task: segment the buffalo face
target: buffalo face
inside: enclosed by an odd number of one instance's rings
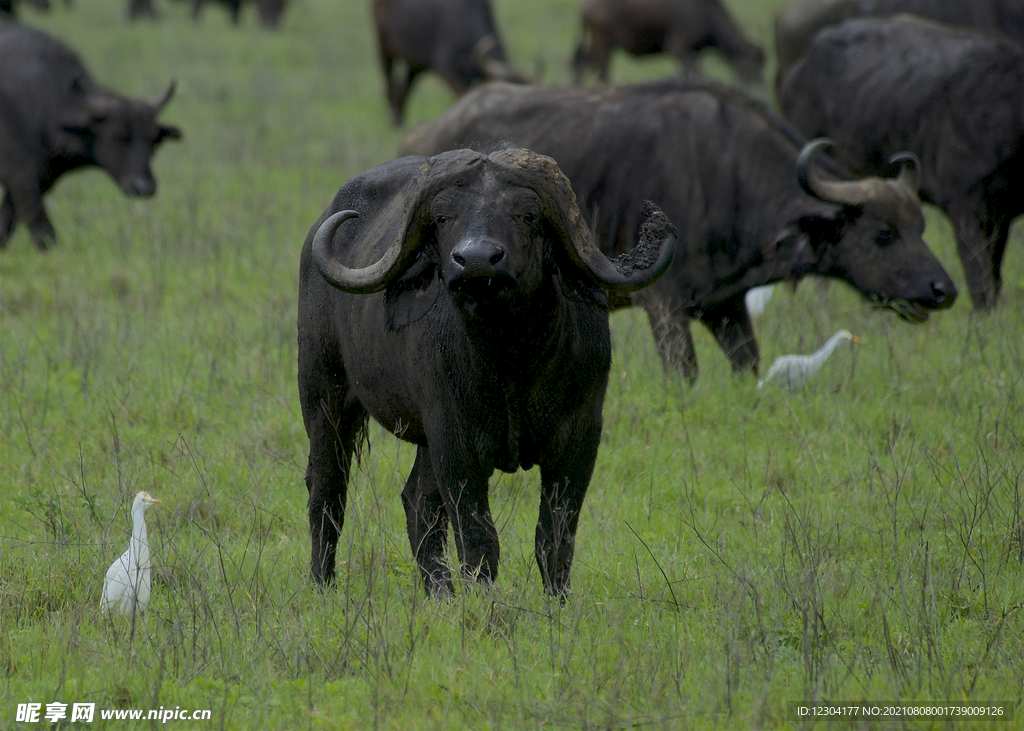
[[[541,199],[533,189],[515,186],[497,189],[492,183],[469,199],[461,199],[450,190],[439,194],[431,204],[431,217],[436,228],[442,279],[460,310],[469,317],[506,305],[516,299],[532,295],[541,285],[543,278],[543,258],[544,244]]]
[[[821,180],[813,170],[814,158],[821,149],[831,146],[830,140],[819,139],[806,144],[798,162],[798,178],[805,191],[823,201],[844,206],[836,220],[840,229],[833,236],[825,235],[821,241],[833,240],[833,245],[824,247],[819,273],[844,278],[876,304],[893,309],[907,321],[920,322],[928,319],[930,311],[950,308],[956,300],[957,290],[949,275],[922,239],[925,222],[917,194],[920,164],[914,156],[905,153],[892,159],[903,164],[896,179],[867,178],[842,182]]]
[[[154,103],[112,96],[90,97],[87,101],[86,118],[76,124],[66,124],[64,130],[79,138],[94,163],[107,171],[126,195],[134,197],[151,197],[156,193],[157,184],[150,167],[150,161],[157,146],[165,139],[182,139],[180,128],[159,123],[156,119],[157,115],[173,94],[173,83],[161,98]]]

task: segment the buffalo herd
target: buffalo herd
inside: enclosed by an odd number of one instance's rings
[[[406,131],[396,157],[350,179],[310,229],[301,251],[298,302],[298,388],[309,448],[306,472],[312,577],[320,586],[332,582],[350,475],[371,417],[417,450],[402,496],[411,548],[428,594],[447,595],[454,587],[444,554],[451,529],[464,576],[486,582],[496,578],[500,544],[487,499],[491,474],[539,465],[542,488],[534,552],[546,592],[568,595],[576,531],[601,439],[602,409],[611,359],[609,311],[635,305],[645,309],[663,364],[692,382],[699,373],[690,321],[707,326],[736,371],[758,372],[759,351],[744,296],[753,287],[815,275],[844,281],[870,302],[914,323],[955,304],[957,287],[923,240],[923,200],[950,217],[973,308],[986,311],[998,305],[1008,230],[1024,209],[1024,8],[1022,0],[791,0],[775,19],[775,106],[764,100],[765,54],[718,0],[581,0],[579,44],[564,56],[576,86],[538,85],[543,71],[527,76],[509,56],[489,0],[368,0],[384,81],[384,109],[400,127],[412,84],[424,71],[438,74],[459,98],[447,111]],[[15,22],[18,5],[47,10],[48,0],[0,0],[0,249],[22,221],[37,247],[47,249],[56,239],[42,199],[62,174],[86,166],[100,166],[129,196],[151,196],[157,191],[150,160],[163,139],[182,139],[181,129],[156,121],[176,87],[150,102],[124,97],[94,82],[75,53],[55,38]],[[612,54],[617,48],[635,56],[663,53],[679,59],[685,77],[608,87]],[[244,4],[255,7],[264,26],[278,27],[287,0],[217,0],[237,23]],[[717,51],[743,89],[699,79],[699,52]],[[157,17],[153,0],[127,0],[130,18]],[[210,0],[190,0],[194,18]],[[580,86],[590,70],[603,85]]]

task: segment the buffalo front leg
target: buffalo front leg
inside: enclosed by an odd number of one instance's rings
[[[0,212],[0,238],[3,238],[3,223],[10,216],[10,228],[19,220],[23,221],[28,228],[35,244],[39,250],[44,251],[56,240],[56,234],[43,205],[42,193],[37,189],[26,186],[9,188]]]
[[[5,192],[4,200],[0,204],[0,249],[5,248],[15,225],[16,219],[13,201],[10,192]]]
[[[647,313],[653,336],[665,369],[671,371],[679,370],[691,385],[696,381],[699,371],[695,348],[690,327],[690,320],[681,309],[663,298],[643,298],[642,305]]]
[[[447,542],[448,517],[431,464],[429,450],[419,446],[413,467],[402,494],[402,500],[406,515],[409,540],[412,551],[420,570],[428,596],[450,594],[453,589],[449,569],[445,561],[444,553]]]
[[[580,513],[593,471],[600,439],[601,424],[596,421],[562,451],[556,463],[551,465],[541,464],[542,486],[538,522],[535,535],[535,553],[546,593],[553,596],[563,597],[571,593],[571,570],[574,557],[576,535]]]
[[[484,473],[480,470],[459,471],[451,466],[453,450],[435,449],[432,455],[432,463],[449,520],[452,525],[456,546],[464,577],[488,583],[496,579],[500,552],[497,532],[490,513],[487,490],[490,471]]]
[[[992,227],[978,220],[979,216],[975,211],[969,211],[957,216],[954,220],[958,254],[961,260],[973,305],[976,310],[990,310],[996,303],[1001,285],[1001,265],[1009,228],[1008,221],[997,227]]]
[[[366,415],[359,404],[344,407],[325,397],[305,420],[310,443],[309,459],[306,472],[306,483],[308,491],[308,509],[311,538],[311,572],[315,581],[322,585],[331,583],[335,575],[335,557],[338,540],[344,522],[348,480],[353,455],[366,421]]]
[[[759,361],[759,353],[753,329],[745,303],[743,292],[703,314],[701,319],[714,335],[719,345],[731,363],[735,372],[753,371],[756,375]]]

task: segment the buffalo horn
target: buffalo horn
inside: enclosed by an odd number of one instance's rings
[[[569,256],[577,265],[589,272],[599,286],[612,292],[627,293],[639,290],[651,284],[663,275],[671,263],[674,253],[676,236],[672,233],[667,233],[657,244],[659,249],[657,259],[647,268],[634,268],[630,271],[625,271],[601,252],[594,244],[590,233],[585,227],[581,226],[577,229],[578,235],[569,237],[572,246],[567,247]],[[657,215],[664,215],[657,211]]]
[[[175,93],[176,82],[172,80],[167,89],[154,103],[155,110],[158,112],[168,103]]]
[[[826,138],[818,138],[807,143],[800,152],[797,164],[798,181],[802,189],[810,195],[822,201],[850,206],[861,206],[873,199],[876,194],[875,187],[872,183],[877,182],[870,179],[850,181],[827,181],[820,179],[814,169],[814,159],[821,150],[833,147],[835,142]]]
[[[314,237],[312,244],[312,253],[314,261],[324,279],[330,284],[341,291],[354,294],[367,294],[383,290],[404,264],[408,254],[407,248],[400,241],[396,241],[377,262],[364,268],[351,269],[343,265],[329,253],[328,248],[337,230],[342,223],[359,215],[356,211],[346,210],[333,214],[322,223]]]
[[[900,152],[889,159],[891,164],[901,163],[901,168],[895,182],[904,186],[916,197],[919,191],[921,172],[921,164],[919,158],[911,152]]]
[[[497,37],[492,33],[483,36],[474,46],[472,53],[475,64],[484,74],[488,80],[499,80],[517,83],[531,83],[508,62],[494,58],[490,54],[498,45]]]

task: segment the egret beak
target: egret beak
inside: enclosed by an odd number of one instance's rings
[[[162,500],[152,498],[148,498],[147,500],[146,498],[146,502],[153,504],[160,504]]]
[[[860,338],[855,336],[851,336],[850,338],[850,342],[856,344],[862,344],[865,342]]]

